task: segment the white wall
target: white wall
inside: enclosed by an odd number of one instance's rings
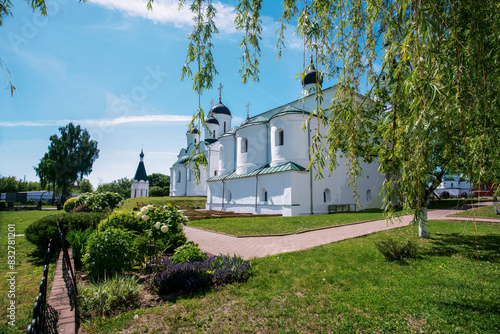
[[[236,132],[237,155],[236,172],[238,174],[244,174],[255,170],[267,164],[268,160],[269,141],[268,128],[267,122],[239,128]],[[248,141],[248,152],[242,152],[242,143],[244,138]]]

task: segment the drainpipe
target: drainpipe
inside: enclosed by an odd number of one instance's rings
[[[258,174],[256,177],[256,181],[255,198],[255,211],[257,214],[258,210]]]
[[[222,206],[221,207],[221,211],[224,211],[224,196],[225,184],[223,179],[222,181],[222,185],[223,185],[222,189],[221,202]]]
[[[310,178],[310,214],[312,215],[314,214],[313,209],[313,167],[311,163],[311,166],[309,173]],[[307,126],[308,136],[308,140],[309,154],[308,152],[309,161],[311,162],[311,155],[310,151],[311,143],[310,124],[310,121]]]

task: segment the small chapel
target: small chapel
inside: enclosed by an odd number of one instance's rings
[[[315,89],[322,86],[322,77],[315,68],[312,57],[309,69],[302,81],[302,95],[298,99],[251,116],[247,104],[247,118],[239,125],[232,124],[232,114],[228,107],[224,105],[221,99],[222,84],[219,88],[219,101],[210,110],[205,120],[207,127],[202,140],[200,130],[195,127],[190,128],[186,134],[187,140],[186,147],[181,150],[176,161],[170,169],[171,181],[170,196],[207,196],[206,209],[213,210],[260,214],[280,214],[284,216],[295,216],[328,213],[332,206],[347,207],[351,210],[382,207],[382,198],[380,191],[385,178],[378,170],[378,160],[374,159],[372,163],[360,162],[364,173],[356,182],[359,200],[356,201],[347,173],[346,158],[338,159],[339,165],[330,175],[326,174],[321,180],[316,178],[317,173],[314,167],[308,168],[310,157],[308,150],[313,136],[317,131],[312,124],[316,125],[314,111],[317,106]],[[321,107],[326,109],[334,98],[339,86],[333,86],[322,90],[323,98]],[[206,167],[200,167],[199,182],[193,170],[193,159],[200,159],[201,151],[205,155]],[[325,133],[329,130],[321,125],[319,132]],[[313,121],[305,123],[307,117],[312,114]],[[358,94],[359,101],[365,100],[364,96]]]
[[[131,198],[144,197],[149,197],[149,183],[144,163],[144,154],[142,148],[139,157],[140,157],[140,161],[138,166],[134,177],[131,184]]]

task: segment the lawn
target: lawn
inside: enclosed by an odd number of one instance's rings
[[[145,205],[152,204],[157,206],[164,205],[170,203],[177,205],[181,207],[186,207],[192,209],[196,209],[205,208],[206,202],[206,197],[170,197],[154,197],[134,198],[126,199],[121,207],[122,209],[131,210],[137,206],[137,204],[147,204]]]
[[[326,215],[303,216],[297,217],[252,217],[230,218],[212,219],[194,220],[189,222],[190,226],[198,227],[210,230],[239,236],[248,235],[268,235],[275,234],[296,233],[308,230],[326,227],[379,219],[384,219],[384,214],[382,210],[370,210],[357,212],[341,213]]]
[[[493,206],[484,206],[486,207],[481,207],[475,208],[471,210],[467,210],[467,211],[455,214],[452,216],[471,217],[482,217],[495,218],[500,219],[500,215],[497,215],[494,211],[494,210]]]
[[[152,308],[139,310],[108,319],[101,318],[82,324],[81,333],[256,333],[390,333],[496,333],[500,332],[500,225],[477,223],[477,249],[473,223],[441,221],[430,221],[431,239],[417,238],[416,225],[321,246],[305,251],[283,254],[252,260],[255,274],[247,283],[224,287],[220,289]],[[418,244],[420,256],[403,264],[386,261],[376,248],[375,242],[391,238],[403,242],[411,240]]]
[[[0,333],[14,333],[25,332],[28,325],[31,320],[33,306],[39,287],[39,283],[42,277],[43,271],[43,261],[29,255],[35,248],[32,244],[28,242],[24,236],[19,236],[15,238],[16,273],[16,318],[15,327],[7,325],[7,311],[6,307],[10,301],[7,294],[8,288],[8,272],[13,271],[8,268],[7,259],[8,253],[7,242],[8,224],[15,224],[15,231],[16,235],[23,234],[26,227],[39,218],[57,213],[57,211],[0,211],[0,228],[1,232],[0,243],[0,271],[1,275],[0,288],[2,292],[0,295],[0,320]],[[50,267],[49,276],[49,283],[52,279],[53,271],[55,267],[55,261]]]

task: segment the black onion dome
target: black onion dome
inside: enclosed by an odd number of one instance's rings
[[[318,79],[319,80],[319,84],[322,85],[323,79],[323,78],[320,72],[316,71],[311,55],[311,62],[308,73],[304,76],[302,82],[303,86],[305,86],[311,84],[316,84],[316,80]]]
[[[231,116],[231,113],[229,109],[220,101],[219,102],[219,103],[212,107],[210,111],[213,114],[223,114]]]
[[[207,124],[214,124],[219,125],[219,124],[218,120],[214,117],[213,116],[211,113],[208,118],[205,120]]]
[[[187,134],[198,134],[201,132],[195,127],[191,127],[187,132]]]

